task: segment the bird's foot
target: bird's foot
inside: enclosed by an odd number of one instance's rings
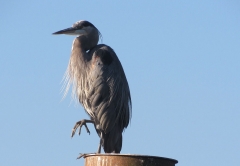
[[[82,154],[81,152],[80,155],[76,158],[79,159],[86,156],[86,155],[93,154],[98,154],[96,153],[84,153]]]
[[[89,120],[83,119],[83,120],[76,122],[75,126],[73,127],[71,137],[73,137],[74,136],[77,129],[79,126],[79,134],[80,136],[82,126],[84,125],[86,129],[87,133],[91,134],[90,133],[90,132],[88,128],[86,123],[94,123],[94,121],[93,120]]]
[[[88,154],[84,153],[82,154],[81,152],[80,155],[76,158],[79,159],[85,156],[86,155]]]

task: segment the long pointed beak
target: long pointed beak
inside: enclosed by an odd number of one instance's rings
[[[71,28],[67,28],[53,33],[53,35],[63,34],[70,35],[77,35],[77,29],[70,27]]]

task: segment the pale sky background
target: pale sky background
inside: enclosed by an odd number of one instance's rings
[[[116,52],[124,68],[130,87],[132,97],[133,111],[131,124],[123,134],[123,147],[121,153],[151,155],[171,158],[179,160],[178,166],[192,166],[215,165],[219,166],[234,165],[239,165],[240,145],[240,2],[236,0],[210,0],[195,1],[189,0],[179,1],[175,0],[159,1],[61,1],[54,0],[48,1],[44,0],[40,1],[24,0],[26,1],[1,1],[0,6],[0,47],[0,146],[0,166],[22,165],[27,166],[76,166],[83,165],[84,160],[75,160],[79,153],[96,152],[98,145],[99,139],[90,123],[91,136],[87,134],[83,127],[81,135],[70,138],[71,130],[77,120],[88,118],[81,105],[73,103],[70,94],[62,101],[61,80],[67,66],[74,37],[65,35],[53,36],[53,32],[69,27],[78,20],[87,20],[93,23],[101,32],[103,36],[103,43],[111,46]]]

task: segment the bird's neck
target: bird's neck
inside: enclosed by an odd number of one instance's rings
[[[87,49],[83,41],[80,41],[82,40],[78,37],[74,39],[72,47],[72,51],[77,51],[86,52],[86,48]]]
[[[82,92],[85,88],[86,90],[88,85],[83,81],[86,77],[86,71],[88,71],[88,65],[87,65],[91,57],[87,54],[85,49],[81,42],[80,42],[78,38],[76,38],[73,42],[72,48],[72,52],[70,58],[70,59],[66,73],[66,78],[67,84],[65,94],[66,94],[69,89],[71,82],[73,85],[73,95],[77,95],[81,100],[81,94],[78,93]]]
[[[96,46],[98,42],[98,38],[93,40],[92,39],[93,37],[89,35],[90,36],[80,35],[82,36],[77,36],[79,37],[75,38],[73,45],[73,48],[77,48],[85,52],[88,50],[89,50]]]
[[[74,72],[84,70],[85,67],[86,69],[86,65],[88,61],[89,61],[91,57],[90,58],[86,52],[86,48],[85,48],[83,43],[78,39],[80,38],[76,38],[73,43],[72,47],[72,51],[70,59],[69,68],[70,66],[71,70],[76,70],[71,72]]]

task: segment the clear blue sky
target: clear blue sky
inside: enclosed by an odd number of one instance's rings
[[[80,104],[73,103],[69,94],[62,102],[61,83],[62,77],[66,69],[70,54],[73,36],[52,36],[53,32],[69,27],[78,20],[87,20],[93,23],[101,32],[103,36],[103,43],[110,45],[116,52],[123,65],[130,86],[133,105],[133,114],[131,124],[124,133],[122,153],[162,156],[179,160],[178,166],[193,166],[212,165],[222,166],[239,164],[240,148],[240,1],[234,0],[172,1],[113,1],[44,1],[1,1],[0,6],[1,11],[0,42],[0,133],[0,165],[9,166],[16,165],[33,166],[42,166],[63,165],[76,166],[83,165],[83,159],[75,160],[79,153],[96,152],[99,140],[92,125],[90,137],[83,128],[81,136],[70,137],[71,130],[76,121],[88,117]]]

